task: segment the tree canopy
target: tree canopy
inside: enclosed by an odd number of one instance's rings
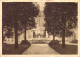
[[[53,32],[53,28],[55,28],[56,33],[60,31],[61,31],[61,29],[63,28],[64,22],[63,24],[65,18],[66,20],[65,19],[66,23],[66,29],[71,29],[76,27],[77,25],[77,3],[49,3],[47,2],[46,4],[44,13],[45,13],[46,26],[46,30],[49,32]]]
[[[18,21],[22,21],[22,23],[25,23],[26,20],[28,24],[29,22],[28,21],[35,19],[33,17],[37,16],[38,12],[39,11],[37,7],[36,8],[32,2],[25,3],[27,2],[13,2],[15,3],[11,2],[6,2],[8,3],[5,2],[1,4],[3,4],[3,24],[9,26],[13,25],[14,21],[14,19],[17,19]],[[34,22],[34,21],[33,20],[33,22]]]
[[[15,48],[19,47],[18,46],[18,33],[19,27],[23,27],[25,30],[25,40],[26,38],[26,30],[27,28],[32,29],[34,26],[35,28],[35,22],[34,17],[36,17],[37,16],[39,11],[37,7],[31,2],[26,2],[28,3],[24,2],[3,2],[2,4],[2,8],[3,12],[2,10],[2,15],[3,19],[2,17],[3,21],[2,26],[4,27],[5,26],[10,27],[14,27],[15,29],[14,28],[15,32]]]

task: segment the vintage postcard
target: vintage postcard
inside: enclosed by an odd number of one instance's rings
[[[0,3],[1,3],[0,6],[0,27],[1,31],[0,38],[1,36],[0,43],[1,57],[6,57],[4,56],[11,57],[18,57],[16,56],[25,57],[68,57],[66,56],[73,57],[80,57],[80,52],[79,47],[80,49],[79,35],[80,27],[79,29],[80,22],[79,18],[80,8],[80,1],[78,0],[46,0],[14,0],[1,0]]]

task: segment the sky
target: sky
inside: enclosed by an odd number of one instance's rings
[[[40,10],[40,11],[44,11],[45,3],[46,2],[36,2],[35,4],[35,2],[33,3],[37,6],[39,6]]]

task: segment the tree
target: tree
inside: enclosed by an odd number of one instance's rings
[[[35,27],[35,21],[34,16],[35,18],[38,14],[39,10],[38,9],[33,3],[29,2],[27,3],[18,3],[21,4],[17,7],[19,7],[19,12],[21,12],[20,15],[21,16],[19,21],[20,21],[22,25],[24,28],[24,38],[26,41],[26,30],[31,29],[34,27]]]
[[[18,48],[18,32],[17,34],[18,28],[18,20],[17,20],[19,15],[15,13],[17,13],[18,12],[16,6],[15,8],[16,4],[16,3],[3,2],[2,4],[3,8],[3,26],[12,27],[16,28],[15,29],[15,48]]]
[[[31,28],[35,27],[35,22],[34,17],[37,16],[38,12],[38,8],[34,6],[35,5],[31,2],[25,3],[27,2],[22,3],[24,2],[17,2],[11,3],[13,2],[6,2],[8,3],[4,2],[3,5],[3,26],[12,27],[14,27],[15,31],[15,48],[18,48],[18,29],[20,28],[18,28],[21,23],[25,30],[25,41],[26,39],[26,29],[33,29]]]
[[[4,35],[3,37],[3,30],[5,26],[8,30],[9,27],[12,28],[14,27],[14,21],[12,13],[11,15],[12,9],[8,4],[9,3],[2,3],[2,11],[3,9],[2,14],[2,44],[3,42],[3,41],[5,37]]]
[[[47,30],[49,34],[50,32],[53,36],[53,44],[55,44],[55,41],[56,29],[59,29],[56,27],[60,24],[58,24],[59,18],[57,10],[56,11],[57,7],[56,8],[55,4],[51,3],[46,3],[45,10],[44,11],[46,24],[46,30]]]
[[[74,28],[72,27],[76,27],[77,23],[76,25],[77,21],[77,17],[76,19],[77,15],[77,3],[46,3],[45,12],[44,11],[45,15],[46,18],[45,18],[47,26],[46,24],[46,30],[51,33],[52,32],[56,34],[56,32],[60,32],[58,33],[61,34],[62,38],[62,46],[64,49],[65,45],[65,41],[66,29],[69,29],[67,30]],[[57,31],[55,32],[52,31]],[[72,11],[72,9],[73,9],[73,10]],[[52,18],[49,18],[50,17]],[[50,20],[51,20],[51,21],[50,22]],[[75,22],[75,20],[76,20],[76,21]],[[70,21],[72,22],[69,22]],[[67,25],[66,26],[66,24],[67,24]],[[73,24],[74,24],[74,25],[73,26]],[[54,25],[54,26],[53,27],[53,25]],[[54,38],[53,37],[53,39],[54,39]]]

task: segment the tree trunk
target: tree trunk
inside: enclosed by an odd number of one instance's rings
[[[62,48],[65,48],[65,31],[66,27],[65,29],[66,23],[66,18],[65,17],[67,16],[64,16],[63,23],[62,34]]]
[[[62,35],[63,33],[62,38],[62,47],[65,48],[65,30],[64,27],[62,33],[63,31]]]
[[[24,32],[24,39],[26,42],[26,25],[25,23]]]
[[[53,45],[55,45],[55,35],[53,31]]]
[[[15,20],[15,49],[19,48],[18,47],[18,22],[16,18]]]
[[[2,26],[2,44],[4,40],[3,31],[3,24]]]
[[[55,26],[53,22],[53,45],[55,45]]]

